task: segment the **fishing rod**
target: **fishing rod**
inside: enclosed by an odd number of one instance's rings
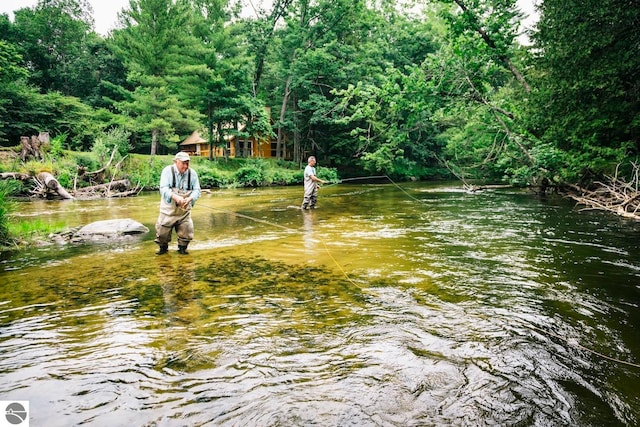
[[[329,187],[335,185],[349,181],[363,180],[376,179],[385,179],[387,180],[410,198],[417,202],[424,203],[423,201],[410,194],[387,175],[377,175],[375,176],[357,177],[351,178],[347,178],[339,180],[336,182],[323,186],[323,188]]]
[[[378,176],[370,176],[358,177],[341,179],[337,181],[324,186],[324,187],[328,187],[334,185],[340,184],[349,181],[376,179],[389,179],[389,177],[385,175],[380,175]]]
[[[601,358],[620,364],[636,368],[640,368],[640,364],[635,363],[608,356],[564,337],[542,328],[537,327],[526,322],[518,322],[523,326],[533,331],[538,332],[565,342],[566,344],[590,353]],[[242,218],[279,228],[292,233],[299,233],[301,231],[272,222],[236,212],[200,204],[199,206],[208,209],[236,216]],[[373,292],[371,289],[365,289],[353,280],[332,254],[325,241],[322,237],[315,236],[322,244],[326,252],[331,259],[347,280],[356,287],[363,291]],[[386,175],[349,178],[328,185],[335,185],[347,181],[352,181],[368,179],[378,179],[385,178],[409,197],[414,200],[423,203],[423,201],[413,196]]]

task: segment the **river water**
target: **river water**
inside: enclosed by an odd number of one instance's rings
[[[331,185],[320,190],[318,210],[299,211],[301,187],[219,190],[205,193],[192,212],[197,233],[187,256],[176,254],[174,240],[169,254],[156,257],[153,233],[119,244],[49,246],[0,255],[0,401],[29,401],[30,426],[495,426],[631,426],[640,424],[640,224],[598,212],[579,212],[572,203],[555,197],[541,198],[520,190],[497,190],[468,195],[455,184],[386,184]],[[104,219],[131,218],[153,229],[160,197],[155,193],[122,200],[28,202],[19,204],[19,216],[73,227]]]

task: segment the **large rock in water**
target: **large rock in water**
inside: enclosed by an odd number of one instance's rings
[[[73,240],[98,241],[111,241],[128,240],[134,236],[143,235],[149,232],[148,228],[142,224],[131,219],[113,219],[94,222],[87,225],[79,229],[75,234]]]

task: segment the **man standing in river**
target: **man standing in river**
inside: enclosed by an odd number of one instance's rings
[[[178,242],[178,253],[187,255],[187,248],[194,235],[194,228],[191,216],[191,209],[202,193],[197,172],[189,167],[190,157],[186,152],[178,152],[174,158],[174,164],[165,167],[161,174],[159,189],[161,196],[160,211],[156,226],[156,237],[155,242],[159,245],[158,256],[168,252],[168,245],[171,240],[172,230],[176,230]]]
[[[319,179],[316,175],[316,169],[315,171],[316,159],[313,155],[308,158],[308,164],[304,171],[304,196],[301,208],[304,210],[309,209],[314,209],[316,204],[319,185],[319,183],[326,184],[325,180]]]

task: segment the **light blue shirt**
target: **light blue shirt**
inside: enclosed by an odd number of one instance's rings
[[[171,204],[172,200],[171,198],[173,189],[181,190],[185,192],[191,191],[192,200],[191,205],[193,206],[199,198],[201,194],[201,190],[198,176],[195,170],[190,168],[186,170],[184,174],[180,174],[174,164],[164,168],[161,174],[159,188],[160,193],[162,198],[167,204]],[[175,187],[173,187],[174,179],[174,173],[175,175]],[[187,183],[189,175],[191,181]]]

